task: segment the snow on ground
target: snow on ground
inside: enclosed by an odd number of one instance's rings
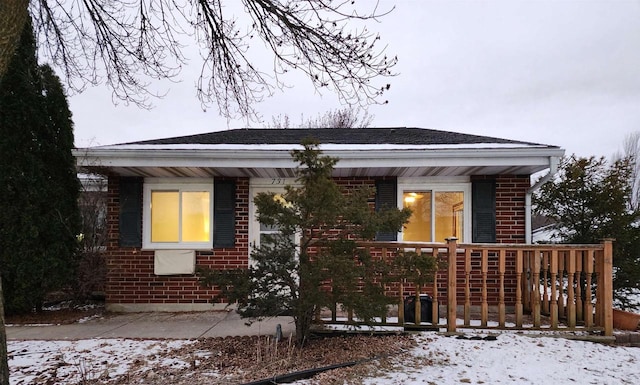
[[[423,334],[418,337],[419,345],[411,353],[411,360],[382,377],[369,380],[367,384],[385,385],[394,384],[436,384],[441,385],[467,383],[478,384],[514,383],[523,384],[640,384],[640,348],[630,348],[610,346],[589,342],[547,337],[534,337],[511,333],[503,333],[494,341],[459,339],[432,334]]]
[[[90,380],[107,379],[122,376],[130,370],[144,371],[146,367],[154,365],[178,367],[184,367],[190,365],[179,359],[166,358],[165,353],[193,342],[188,340],[145,340],[123,339],[93,339],[91,340],[65,341],[8,341],[9,365],[11,374],[10,381],[11,385],[42,384],[64,384],[85,383]]]
[[[525,384],[640,384],[640,348],[632,348],[609,346],[595,343],[547,337],[533,337],[521,334],[507,332],[499,335],[495,341],[462,339],[430,333],[416,335],[419,345],[409,353],[409,358],[397,363],[392,371],[364,383],[373,385],[406,384],[458,384],[463,383],[482,384],[510,383]],[[166,367],[188,367],[189,363],[170,353],[194,341],[185,340],[94,339],[75,341],[9,341],[11,385],[40,383],[61,384],[80,383],[84,380],[109,377],[114,378],[129,371],[144,372],[148,368],[158,365]]]

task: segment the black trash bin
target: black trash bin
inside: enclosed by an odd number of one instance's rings
[[[426,294],[421,294],[420,297],[421,312],[420,315],[421,323],[432,323],[432,319],[433,299],[430,295]],[[416,296],[411,296],[404,299],[404,312],[405,322],[415,322],[415,304]],[[438,316],[439,319],[439,313]]]

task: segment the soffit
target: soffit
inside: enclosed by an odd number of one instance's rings
[[[556,147],[534,147],[527,146],[520,148],[486,148],[394,149],[330,150],[323,153],[340,159],[332,174],[337,177],[376,177],[385,176],[412,177],[488,175],[506,174],[529,175],[548,168],[550,157],[561,157],[565,151]],[[129,176],[160,177],[214,177],[219,176],[269,178],[294,178],[296,165],[292,160],[288,150],[281,149],[275,150],[202,149],[198,150],[170,149],[122,149],[94,148],[74,150],[80,166],[91,171]]]

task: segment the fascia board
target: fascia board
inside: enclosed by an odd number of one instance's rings
[[[415,167],[496,166],[548,165],[550,157],[560,157],[564,155],[564,150],[559,148],[527,148],[513,149],[473,149],[411,150],[357,150],[353,151],[335,150],[326,150],[323,154],[339,158],[336,168],[389,167]],[[288,150],[178,150],[102,149],[79,149],[72,151],[80,166],[127,167],[249,167],[287,168],[296,166],[292,159]]]

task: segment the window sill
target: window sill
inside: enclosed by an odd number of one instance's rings
[[[158,243],[156,244],[144,244],[141,250],[151,250],[149,251],[158,250],[184,250],[205,251],[209,251],[213,250],[213,244],[198,244],[194,243],[188,244],[190,243],[176,244],[166,244]]]

